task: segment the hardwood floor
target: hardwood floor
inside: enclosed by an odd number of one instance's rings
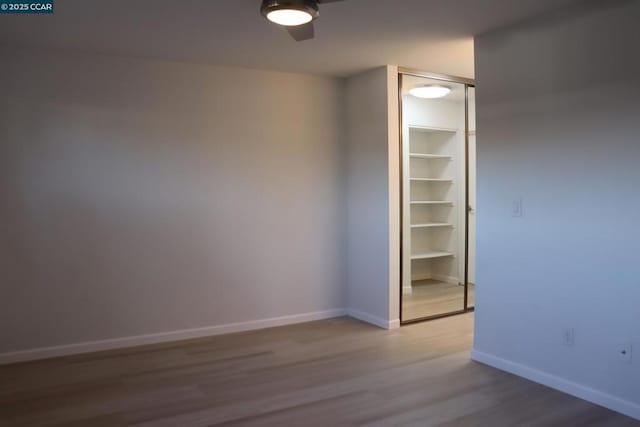
[[[639,426],[638,422],[575,398],[469,360],[473,326],[473,314],[458,316],[386,331],[348,318],[341,318],[251,332],[5,366],[0,367],[0,426],[170,426],[175,427],[221,425],[234,426],[480,426]]]
[[[459,285],[431,279],[426,280],[412,281],[412,294],[403,294],[402,315],[402,320],[405,321],[460,311],[464,308],[464,287]],[[475,306],[475,285],[469,284],[469,307]]]

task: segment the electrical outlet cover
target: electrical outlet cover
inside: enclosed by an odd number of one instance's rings
[[[575,342],[575,332],[573,328],[568,328],[563,331],[563,341],[564,345],[569,346],[573,346]]]

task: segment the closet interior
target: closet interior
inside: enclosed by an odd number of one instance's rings
[[[475,256],[475,136],[475,108],[469,104],[475,100],[475,90],[471,81],[457,81],[453,78],[433,77],[416,73],[400,73],[400,87],[402,127],[402,280],[401,319],[403,323],[429,319],[472,310],[475,300],[474,269],[470,258]]]

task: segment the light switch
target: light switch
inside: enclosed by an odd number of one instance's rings
[[[512,216],[515,217],[522,217],[523,215],[523,206],[522,199],[523,198],[519,197],[512,201]]]

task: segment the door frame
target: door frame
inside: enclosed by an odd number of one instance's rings
[[[475,87],[475,80],[467,78],[449,75],[433,73],[404,67],[398,67],[398,92],[399,124],[399,173],[400,231],[400,243],[399,247],[400,257],[399,316],[401,326],[441,318],[462,314],[475,311],[475,307],[468,307],[468,289],[469,285],[468,278],[469,232],[469,103],[469,87]],[[402,315],[403,301],[403,290],[404,264],[403,254],[404,238],[403,240],[404,219],[404,137],[402,87],[404,75],[462,84],[464,85],[465,101],[464,107],[465,111],[464,147],[465,155],[464,164],[465,176],[465,194],[464,221],[465,225],[464,242],[464,284],[464,293],[463,308],[457,311],[418,318],[414,319],[404,320]]]

